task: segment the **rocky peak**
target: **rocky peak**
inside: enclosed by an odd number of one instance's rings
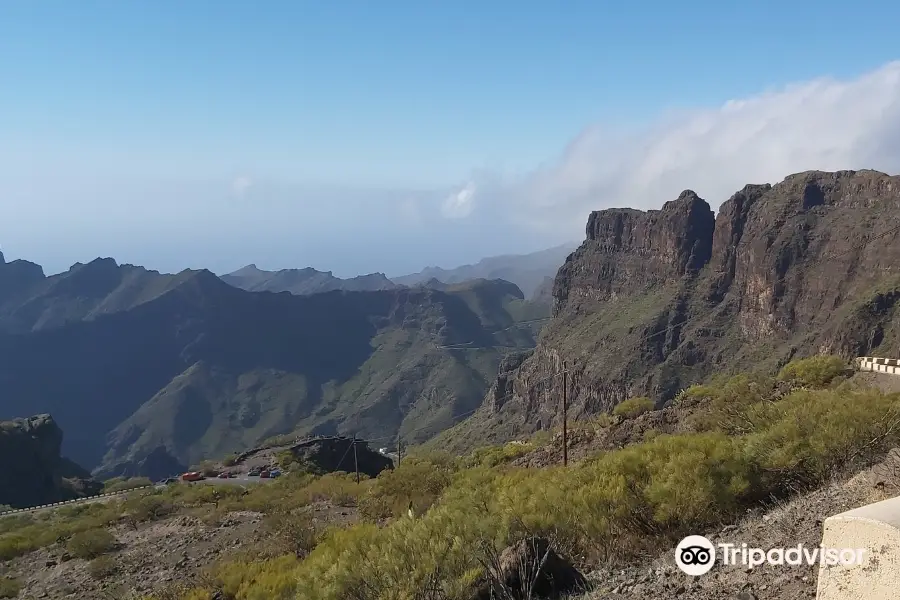
[[[61,500],[72,496],[66,489],[62,478],[76,475],[86,477],[87,473],[62,458],[60,452],[63,435],[60,428],[48,413],[0,422],[0,503],[18,507],[24,507]]]
[[[570,256],[558,273],[554,285],[555,312],[570,300],[604,300],[621,293],[674,280],[701,269],[711,258],[715,218],[708,203],[691,190],[685,190],[675,200],[666,202],[660,210],[610,209],[591,212],[586,229],[586,242]]]

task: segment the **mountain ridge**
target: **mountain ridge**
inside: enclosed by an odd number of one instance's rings
[[[585,242],[568,258],[553,280],[554,312],[531,356],[496,379],[476,417],[447,435],[466,447],[486,439],[505,440],[559,423],[563,379],[557,375],[567,363],[570,419],[607,411],[631,396],[650,396],[658,405],[670,401],[679,391],[714,374],[751,366],[770,373],[795,356],[832,352],[848,358],[874,352],[895,355],[900,344],[900,267],[900,177],[869,170],[833,172],[811,171],[790,175],[777,184],[746,185],[723,203],[715,217],[707,202],[688,189],[658,210],[608,209],[591,213],[587,221]]]
[[[520,288],[526,298],[532,298],[546,277],[554,275],[569,253],[576,249],[578,244],[570,243],[527,254],[509,254],[483,258],[478,262],[447,269],[435,266],[427,267],[420,272],[390,278],[393,282],[403,285],[418,285],[433,279],[446,284],[451,284],[473,279],[503,279],[515,284]]]

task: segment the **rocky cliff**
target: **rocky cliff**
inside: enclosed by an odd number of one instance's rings
[[[92,493],[98,493],[102,485],[90,480],[89,473],[60,456],[63,433],[50,415],[43,415],[0,422],[0,504],[19,508],[60,501]]]
[[[776,185],[747,185],[722,204],[715,217],[708,203],[689,190],[654,212],[615,208],[590,214],[585,240],[559,270],[554,283],[554,318],[546,327],[536,350],[513,371],[505,370],[489,392],[484,407],[462,435],[506,438],[559,422],[563,379],[558,373],[568,364],[568,393],[572,417],[604,411],[632,395],[649,395],[662,404],[683,388],[715,373],[754,368],[773,370],[794,356],[828,351],[850,357],[871,353],[895,357],[900,349],[900,317],[895,318],[900,291],[900,178],[873,171],[843,171],[834,173],[806,172],[792,175]]]

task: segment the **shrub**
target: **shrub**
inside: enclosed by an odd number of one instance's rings
[[[286,471],[294,470],[294,466],[298,464],[295,455],[289,450],[285,450],[278,453],[275,460],[277,465],[283,470]]]
[[[653,401],[646,397],[632,397],[620,403],[613,409],[612,414],[616,416],[620,416],[628,418],[633,418],[650,411],[654,409],[655,405]]]
[[[164,496],[156,494],[153,494],[142,497],[128,499],[124,504],[124,509],[133,521],[140,522],[156,520],[172,514],[175,510],[173,502]]]
[[[100,556],[112,550],[115,546],[115,539],[113,535],[105,529],[93,529],[74,534],[69,540],[66,547],[69,552],[75,557],[85,559],[92,559]]]
[[[18,580],[8,577],[0,576],[0,599],[9,599],[17,597],[22,587]]]
[[[467,467],[483,466],[488,467],[494,467],[511,461],[525,455],[536,447],[531,443],[510,442],[504,445],[484,447],[475,450],[463,461],[463,465]]]
[[[120,477],[107,480],[104,484],[103,493],[119,492],[152,485],[152,481],[145,477],[139,477],[126,479]]]
[[[381,472],[365,495],[360,499],[360,511],[364,518],[373,521],[394,516],[406,515],[411,502],[415,513],[420,514],[426,511],[440,496],[446,487],[450,484],[453,468],[447,465],[440,465],[424,460],[409,459],[402,462],[398,468]]]
[[[782,368],[778,376],[778,380],[788,382],[794,386],[816,388],[822,388],[827,386],[849,369],[847,364],[841,357],[828,355],[820,355],[791,361]]]
[[[87,567],[88,572],[91,577],[98,580],[102,580],[114,575],[117,570],[115,561],[109,555],[103,555],[97,557],[90,561]]]
[[[231,467],[236,465],[238,460],[238,454],[233,454],[223,459],[223,465],[227,467]]]
[[[305,513],[280,511],[267,516],[264,520],[264,525],[281,554],[291,554],[299,558],[304,558],[314,549],[318,542],[318,535],[309,515]]]
[[[192,467],[190,471],[198,471],[202,473],[205,477],[213,477],[218,475],[219,471],[215,464],[212,461],[206,460],[199,464]]]

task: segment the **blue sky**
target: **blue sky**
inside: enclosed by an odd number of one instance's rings
[[[221,272],[252,262],[270,268],[313,266],[345,275],[374,270],[396,274],[434,264],[451,266],[490,254],[526,251],[581,237],[588,210],[615,204],[654,208],[690,185],[716,206],[752,178],[780,179],[794,168],[894,167],[897,156],[883,132],[897,132],[896,27],[900,14],[898,3],[776,2],[716,3],[488,2],[213,2],[11,1],[0,4],[0,245],[8,257],[30,258],[55,271],[102,254],[164,270],[205,266]],[[739,150],[711,176],[703,165],[712,158],[690,145],[705,142]],[[801,139],[822,128],[840,129],[822,142],[830,153],[818,154]],[[748,124],[769,133],[746,135]],[[781,120],[802,125],[765,127]]]

